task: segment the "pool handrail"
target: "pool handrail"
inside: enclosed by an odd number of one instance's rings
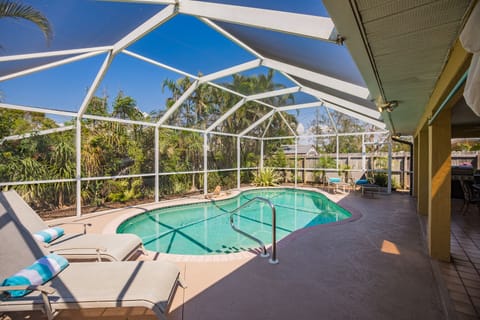
[[[241,230],[234,225],[233,219],[233,215],[243,208],[249,205],[255,201],[261,201],[266,203],[270,206],[272,213],[272,255],[269,261],[272,264],[278,264],[276,249],[276,209],[273,203],[268,199],[261,197],[254,197],[230,212],[230,224],[232,228],[237,232],[259,243],[262,249],[262,257],[268,257],[269,255],[267,251],[264,243],[259,239]]]

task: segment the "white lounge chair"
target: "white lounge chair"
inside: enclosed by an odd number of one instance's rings
[[[63,270],[43,285],[14,287],[0,286],[0,313],[41,310],[51,319],[62,309],[106,308],[123,307],[142,307],[151,309],[159,319],[164,319],[178,284],[179,270],[175,264],[164,261],[115,261],[107,263],[88,262],[76,263],[71,263]],[[12,218],[10,205],[4,194],[0,194],[0,285],[5,278],[10,277],[30,265],[36,260],[49,254],[24,226]],[[17,290],[28,288],[33,291],[21,297],[10,297],[6,292],[14,288]]]
[[[137,236],[133,234],[86,234],[86,224],[84,224],[84,234],[68,234],[64,235],[50,243],[43,245],[50,252],[54,252],[66,257],[70,261],[76,260],[85,261],[119,261],[126,260],[135,255],[139,250],[143,250],[143,245],[141,239]],[[10,190],[0,194],[2,198],[2,204],[9,207],[8,214],[16,221],[27,229],[32,234],[50,228],[29,205],[20,197],[16,191]]]

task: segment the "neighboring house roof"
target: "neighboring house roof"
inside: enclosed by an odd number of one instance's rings
[[[317,156],[318,156],[318,153],[313,145],[298,145],[297,148],[297,155]],[[285,154],[286,155],[295,154],[295,145],[283,145],[282,148]]]

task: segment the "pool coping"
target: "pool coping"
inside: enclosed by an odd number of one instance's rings
[[[328,199],[349,212],[352,216],[340,221],[306,227],[296,230],[277,242],[277,249],[285,246],[299,237],[311,232],[316,232],[318,228],[332,227],[353,222],[361,218],[362,213],[353,207],[338,204],[339,200],[334,198],[331,194],[317,188],[299,187],[287,187],[281,186],[279,187],[261,187],[261,189],[292,189],[310,191],[324,195]],[[258,256],[261,251],[259,247],[246,251],[224,254],[200,255],[193,255],[175,254],[144,250],[148,257],[154,259],[163,259],[178,262],[222,262],[243,259],[252,259]],[[181,205],[190,205],[207,202],[209,202],[213,199],[209,198],[194,197],[196,198],[184,198],[138,206],[127,208],[128,212],[120,215],[111,221],[103,228],[102,233],[107,234],[115,234],[118,226],[126,220],[151,210],[173,207]],[[219,201],[233,198],[245,191],[259,189],[259,187],[245,187],[238,190],[232,190],[230,193],[214,199]],[[272,245],[269,244],[265,246],[269,252]]]

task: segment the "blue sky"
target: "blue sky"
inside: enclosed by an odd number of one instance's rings
[[[48,47],[42,34],[34,25],[27,22],[8,19],[0,19],[0,30],[8,30],[0,32],[0,43],[2,47],[1,55],[68,49],[89,46],[96,46],[114,43],[141,21],[155,14],[163,6],[72,0],[38,0],[22,2],[32,5],[40,10],[50,19],[54,32],[54,38]],[[127,49],[192,74],[206,74],[255,59],[253,55],[231,42],[196,18],[190,16],[178,15]],[[95,57],[6,81],[0,82],[0,88],[4,102],[9,103],[72,111],[77,111],[84,97],[106,55],[100,55]],[[145,112],[164,109],[169,92],[162,92],[162,84],[165,79],[175,80],[183,76],[136,59],[121,53],[116,57],[98,88],[96,94],[100,96],[107,94],[110,102],[121,91],[135,99],[139,108]],[[260,1],[246,0],[246,5],[256,5],[265,8],[292,9],[299,13],[326,15],[326,11],[317,0],[307,0],[296,3],[270,0]],[[288,87],[293,85],[290,81],[278,73],[274,80]],[[298,94],[295,103],[312,102],[312,97]],[[310,113],[303,111],[299,120],[305,124],[311,121]],[[16,63],[4,64],[0,66],[0,73],[16,67]],[[250,75],[262,73],[266,73],[267,68],[258,68],[245,73]],[[223,0],[215,2],[225,2],[234,4],[237,0]],[[34,59],[26,63],[36,63]],[[216,82],[228,81],[228,78]]]

